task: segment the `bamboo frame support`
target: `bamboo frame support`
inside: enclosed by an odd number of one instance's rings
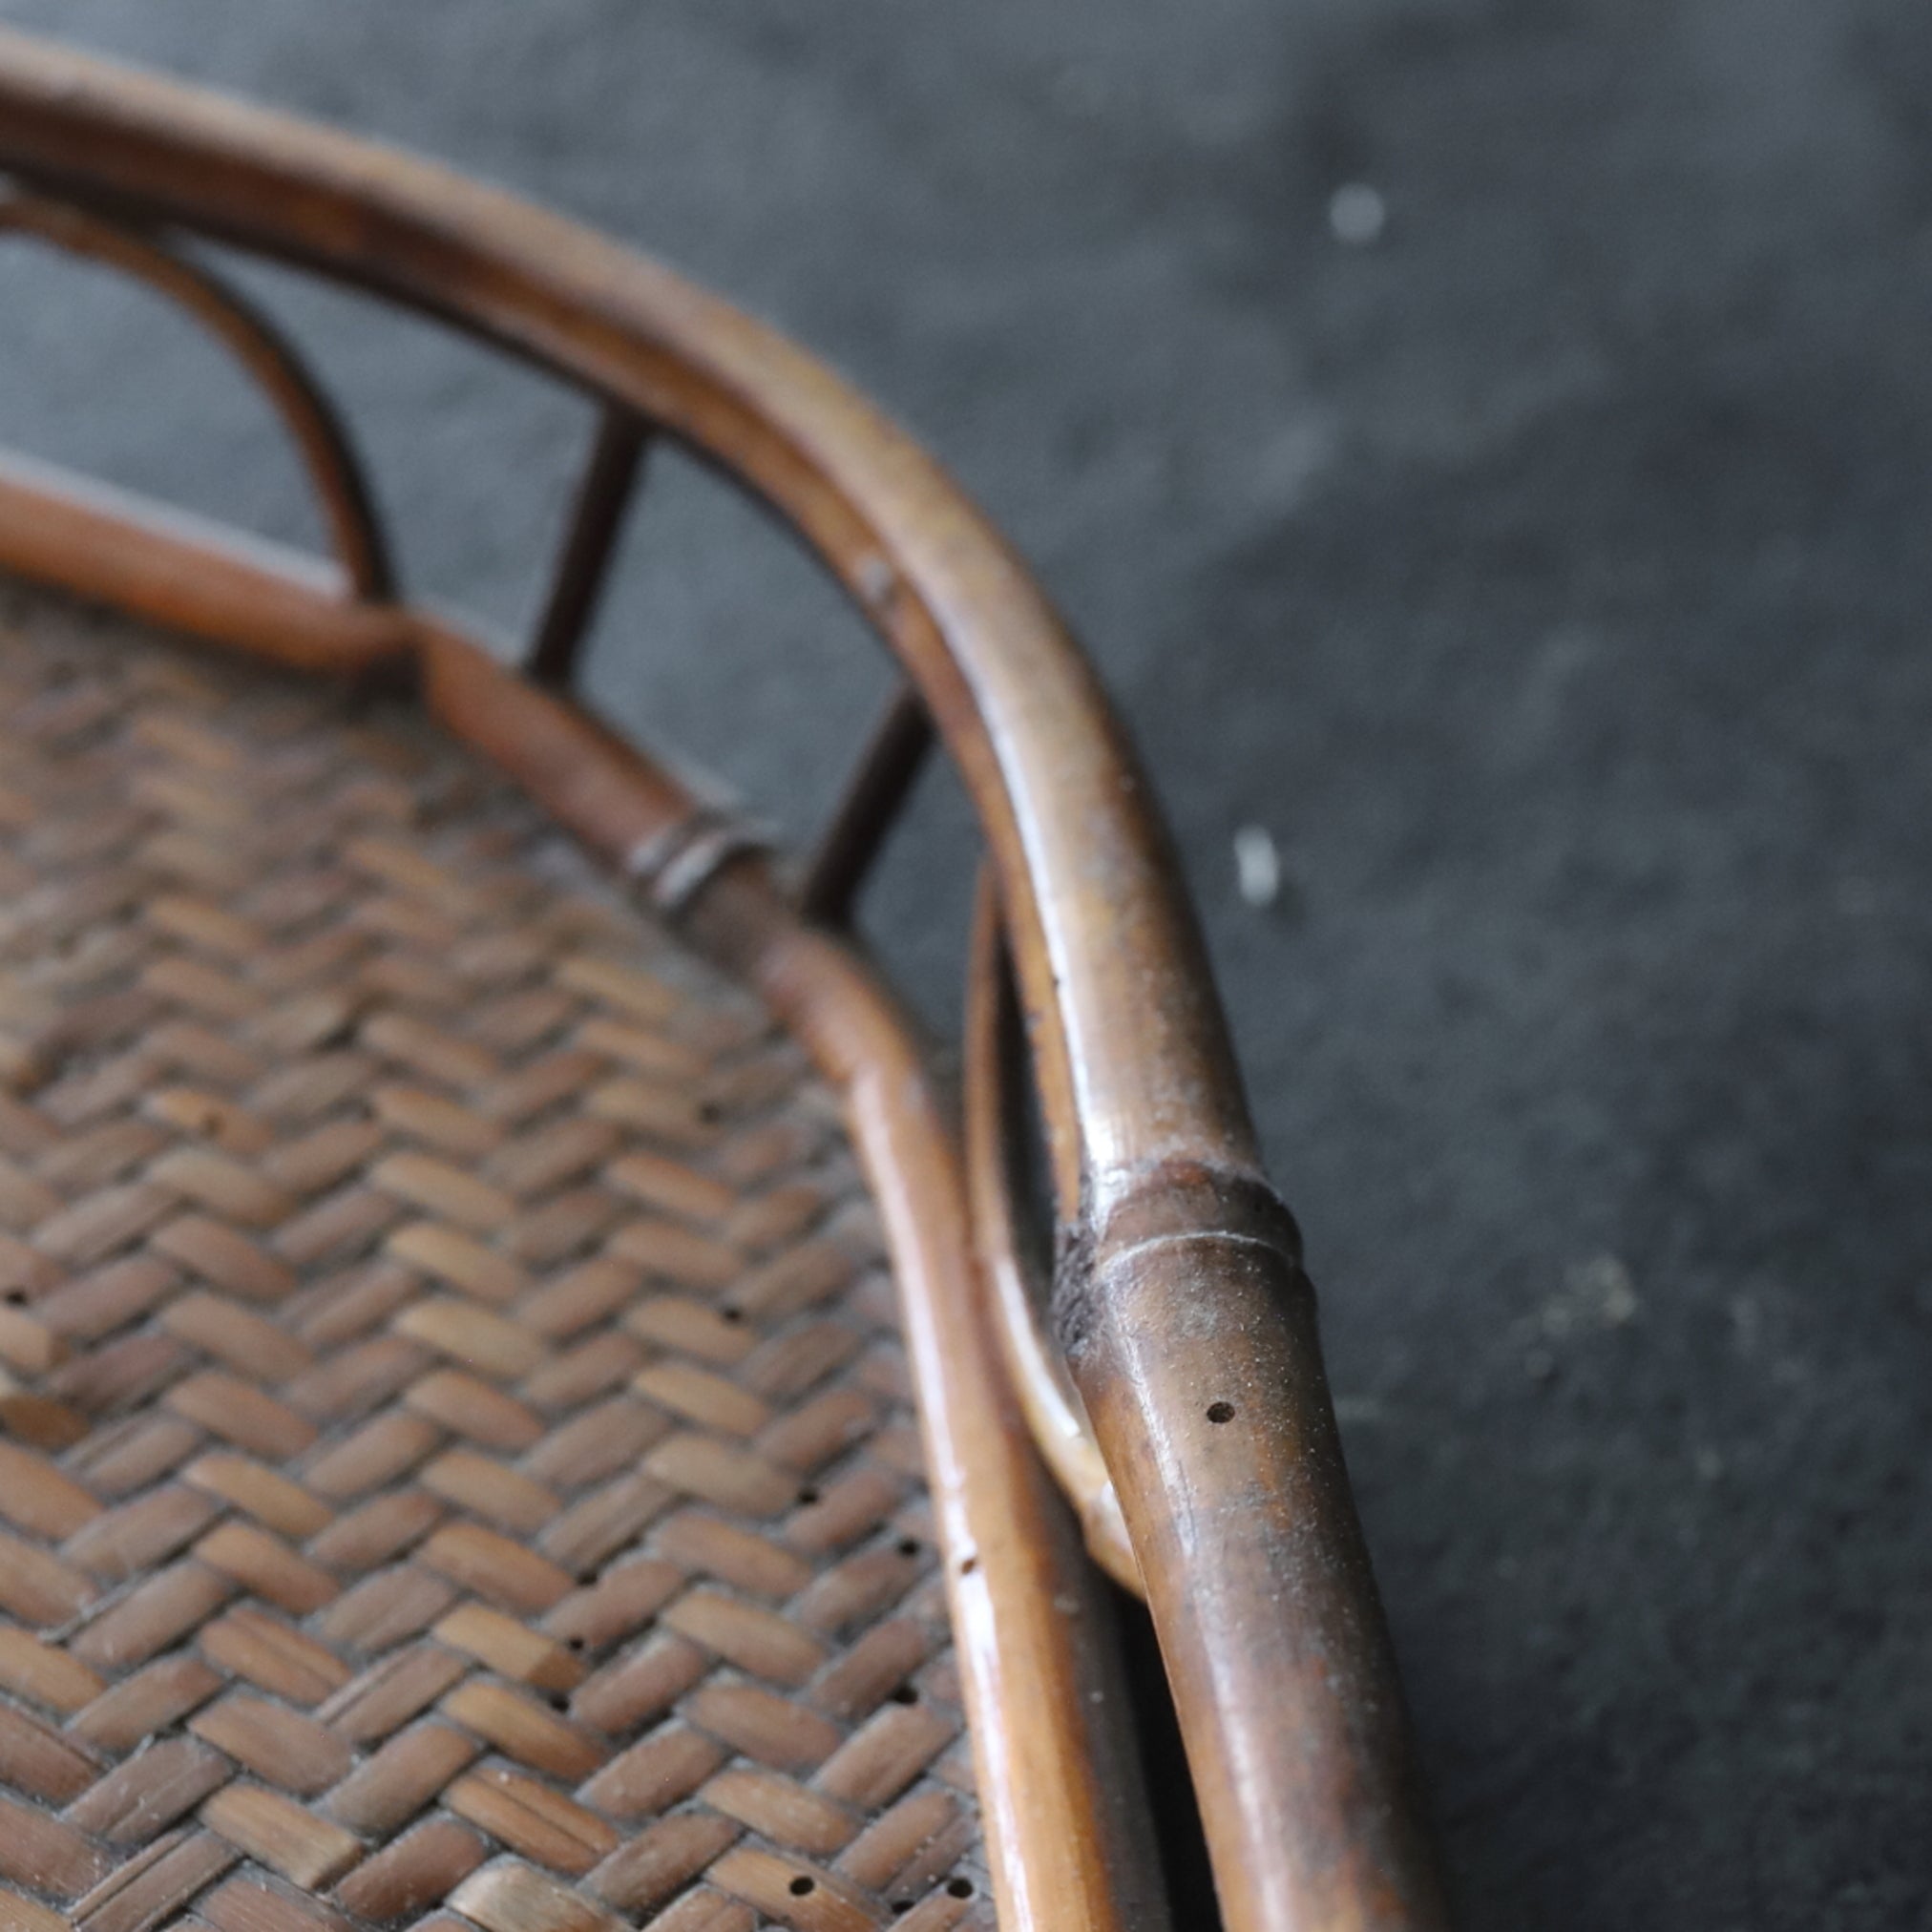
[[[1059,1220],[1054,1320],[1147,1595],[1202,1806],[1228,1932],[1441,1926],[1442,1899],[1418,1810],[1394,1665],[1346,1481],[1292,1221],[1265,1178],[1201,941],[1147,787],[1090,669],[1018,559],[919,449],[801,350],[665,270],[524,204],[406,157],[0,32],[0,165],[45,196],[74,195],[99,215],[242,246],[428,314],[557,375],[723,471],[806,541],[888,645],[967,786],[988,842],[1043,1117]],[[356,600],[368,569],[342,582],[282,571],[17,473],[0,483],[0,561],[230,643],[260,645],[314,669],[416,674],[436,715],[515,774],[562,822],[619,863],[692,825],[690,798],[582,713],[501,668],[433,619]],[[878,1083],[910,1066],[854,990],[852,954],[775,912],[761,860],[725,842],[683,907],[692,932],[736,962],[844,1076],[882,1183],[921,1186],[941,1163],[937,1127],[893,1123]],[[1006,1841],[1002,1904],[1010,1925],[1109,1922],[1082,1867]],[[915,1345],[938,1384],[922,1388],[935,1449],[958,1415],[994,1441],[1012,1439],[997,1390],[967,1352],[935,1334]],[[962,1194],[908,1209],[899,1239],[915,1268],[928,1221],[948,1250],[970,1245]],[[986,1659],[974,1713],[984,1749],[1021,1697],[1005,1655]],[[878,784],[841,862],[855,876],[898,786]],[[1013,1787],[988,1796],[1016,1836],[1063,1815],[1018,1803]],[[904,706],[870,779],[905,766],[914,734]],[[961,1562],[984,1543],[970,1512],[948,1518],[948,1550]],[[955,1614],[976,1631],[976,1592],[955,1582]],[[959,1467],[991,1451],[962,1438]],[[599,524],[621,491],[599,488]]]

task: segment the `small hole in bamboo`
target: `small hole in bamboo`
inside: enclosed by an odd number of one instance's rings
[[[800,1488],[797,1493],[797,1501],[800,1505],[808,1506],[816,1503],[820,1499],[820,1492],[815,1486],[808,1485]]]
[[[956,1899],[966,1899],[972,1897],[975,1889],[971,1880],[964,1878],[956,1878],[948,1882],[946,1889],[951,1896]]]
[[[0,1300],[9,1305],[17,1306],[24,1305],[28,1299],[25,1290],[17,1287],[9,1289],[0,1296]]]
[[[891,1701],[903,1705],[915,1705],[919,1700],[919,1692],[915,1687],[906,1684],[898,1687],[889,1693]]]
[[[740,1324],[744,1322],[745,1316],[743,1310],[735,1306],[727,1305],[720,1310],[721,1318],[727,1324]]]
[[[977,1567],[977,1557],[968,1556],[960,1562],[958,1568],[960,1576],[969,1576],[975,1573]]]
[[[815,1890],[815,1880],[808,1876],[798,1876],[791,1880],[788,1889],[795,1898],[808,1896]]]
[[[1208,1407],[1206,1413],[1208,1420],[1213,1424],[1224,1424],[1231,1420],[1235,1414],[1234,1405],[1226,1401],[1216,1401]]]
[[[915,1539],[904,1538],[897,1544],[897,1553],[903,1557],[914,1558],[920,1554],[920,1544]]]

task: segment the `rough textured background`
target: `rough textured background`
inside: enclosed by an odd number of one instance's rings
[[[0,0],[0,14],[438,152],[665,254],[825,351],[931,441],[1030,552],[1090,641],[1148,751],[1188,855],[1276,1169],[1306,1221],[1350,1446],[1467,1923],[1491,1928],[1909,1928],[1932,1910],[1932,15],[1909,0],[979,0],[972,7],[742,0]],[[821,798],[880,673],[808,574],[696,480],[663,476],[600,638],[596,688],[617,712],[701,748],[783,809]],[[514,627],[584,429],[578,410],[472,356],[299,295],[284,305],[363,422],[416,580]],[[9,255],[0,273],[0,430],[34,449],[301,536],[300,488],[215,359],[136,300]],[[879,904],[921,995],[944,1003],[963,902],[961,809],[934,792]],[[1239,902],[1228,842],[1250,821],[1280,840],[1292,889],[1271,914]],[[1357,179],[1386,198],[1387,230],[1363,248],[1330,232],[1329,197]]]

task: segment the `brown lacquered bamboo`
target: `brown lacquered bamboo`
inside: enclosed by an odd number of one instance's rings
[[[751,980],[842,1091],[893,1251],[928,1454],[1003,1924],[1080,1932],[1153,1931],[1166,1921],[1116,1652],[1101,1627],[1106,1609],[1078,1563],[1075,1528],[1025,1449],[1023,1423],[998,1371],[997,1343],[982,1317],[958,1164],[907,1030],[876,985],[847,951],[805,929],[757,858],[724,871],[687,911],[687,930],[706,950]],[[448,631],[425,633],[425,697],[443,723],[503,766],[561,822],[620,862],[703,809],[678,783],[561,704],[538,701],[489,657]]]
[[[30,237],[137,280],[186,311],[228,347],[288,428],[319,497],[334,550],[357,597],[379,601],[394,595],[394,576],[387,543],[359,456],[339,416],[292,346],[258,311],[209,271],[174,254],[154,241],[68,206],[27,195],[0,196],[0,233]]]
[[[887,702],[808,864],[800,894],[801,909],[809,920],[836,927],[850,923],[856,897],[931,752],[934,741],[933,723],[916,689],[903,683]]]
[[[845,1097],[852,1134],[885,1221],[914,1372],[1002,1925],[1058,1932],[1161,1932],[1167,1920],[1119,1656],[1073,1521],[1036,1462],[984,1319],[958,1160],[907,1027],[876,981],[846,949],[808,931],[756,860],[725,867],[684,907],[690,936],[758,988]],[[425,705],[451,733],[502,768],[559,824],[650,892],[654,880],[638,860],[709,812],[678,780],[565,701],[541,691],[439,619],[391,609],[381,668],[418,678]],[[64,543],[32,550],[26,574],[242,648],[279,625],[302,636],[292,667],[353,678],[370,670],[364,612],[314,578],[137,517],[125,498],[84,504],[78,491],[59,512],[73,525]],[[102,593],[103,559],[135,553],[148,567]],[[14,502],[0,489],[0,566],[13,567]],[[202,605],[176,589],[212,578],[224,585],[219,606]]]
[[[850,1124],[881,1208],[894,1259],[933,1480],[1003,1924],[1081,1932],[1153,1931],[1166,1921],[1116,1653],[1102,1628],[1106,1608],[1078,1564],[1075,1528],[1025,1449],[1023,1423],[998,1373],[996,1341],[982,1318],[958,1164],[907,1030],[876,985],[847,951],[807,931],[757,859],[726,869],[687,910],[686,929],[703,947],[754,983],[846,1097]],[[704,808],[674,780],[559,703],[538,701],[484,653],[446,630],[424,633],[425,699],[445,724],[497,762],[559,820],[620,863]]]
[[[847,1095],[850,1125],[875,1189],[900,1272],[908,1350],[916,1367],[930,1460],[953,1480],[934,1483],[956,1643],[962,1658],[1002,1924],[1018,1932],[1158,1927],[1167,1922],[1125,1693],[1097,1577],[1079,1559],[1079,1531],[1032,1455],[985,1316],[957,1159],[907,1029],[874,981],[845,948],[799,924],[756,865],[724,876],[691,921],[694,936],[743,969]]]
[[[566,689],[571,685],[579,651],[597,608],[625,514],[634,494],[648,438],[642,425],[624,410],[607,407],[602,411],[528,662],[528,671],[534,682],[550,688]]]
[[[1019,562],[922,452],[809,358],[666,271],[515,201],[400,156],[0,34],[0,163],[39,184],[291,261],[441,317],[571,379],[691,448],[772,506],[827,563],[897,654],[969,787],[993,852],[1035,1062],[1061,1220],[1055,1315],[1144,1578],[1208,1824],[1224,1915],[1232,1932],[1296,1926],[1436,1926],[1442,1918],[1430,1855],[1416,1823],[1398,1691],[1340,1460],[1292,1225],[1264,1177],[1197,933],[1146,788],[1090,672]],[[611,806],[597,784],[555,774],[583,825]],[[521,716],[458,725],[509,748],[536,711],[526,697]],[[424,663],[447,716],[460,695],[430,648]],[[164,565],[151,549],[132,588],[153,597]],[[49,537],[81,567],[71,515]],[[102,595],[126,568],[98,557]]]
[[[295,669],[351,676],[403,662],[410,649],[410,621],[397,606],[356,601],[340,569],[36,462],[11,455],[0,459],[0,567],[238,649],[257,651]]]
[[[1040,1297],[1023,1262],[1016,1211],[1018,1109],[1015,1090],[1022,1075],[1018,1002],[1014,998],[996,890],[989,876],[982,876],[976,905],[970,961],[963,1060],[965,1165],[980,1269],[991,1297],[989,1312],[1010,1379],[1042,1454],[1079,1515],[1090,1553],[1122,1586],[1142,1597],[1145,1592],[1111,1478],[1062,1357],[1044,1331]]]
[[[765,496],[820,554],[906,662],[976,798],[1006,882],[1016,955],[1043,1073],[1061,1199],[1099,1208],[1165,1158],[1250,1167],[1253,1149],[1229,1050],[1165,837],[1097,682],[1018,560],[924,452],[799,349],[663,268],[506,196],[397,153],[0,33],[0,165],[359,284],[467,328],[622,402]],[[1131,1018],[1144,1050],[1120,1053],[1120,1021]]]

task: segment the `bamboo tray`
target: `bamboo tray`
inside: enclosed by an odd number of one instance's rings
[[[1342,1468],[1293,1223],[1261,1172],[1222,1020],[1157,816],[1090,672],[1016,558],[925,456],[799,350],[655,264],[413,159],[0,33],[0,230],[116,265],[185,306],[229,346],[287,424],[326,509],[333,563],[274,552],[24,464],[0,469],[0,1928],[285,1932],[419,1922],[444,1932],[1194,1926],[1218,1908],[1188,1878],[1193,1812],[1230,1931],[1440,1925],[1387,1641]],[[903,669],[830,830],[799,868],[571,702],[574,661],[643,459],[661,438],[704,459],[804,539]],[[284,262],[477,339],[580,391],[595,432],[543,619],[519,672],[400,592],[351,439],[297,353],[197,252],[206,241]],[[922,760],[936,744],[963,774],[987,841],[956,1120],[851,931],[866,872]],[[1030,1267],[1022,1180],[1031,1106],[1042,1121],[1054,1259]],[[1160,1668],[1129,1664],[1143,1597]]]

